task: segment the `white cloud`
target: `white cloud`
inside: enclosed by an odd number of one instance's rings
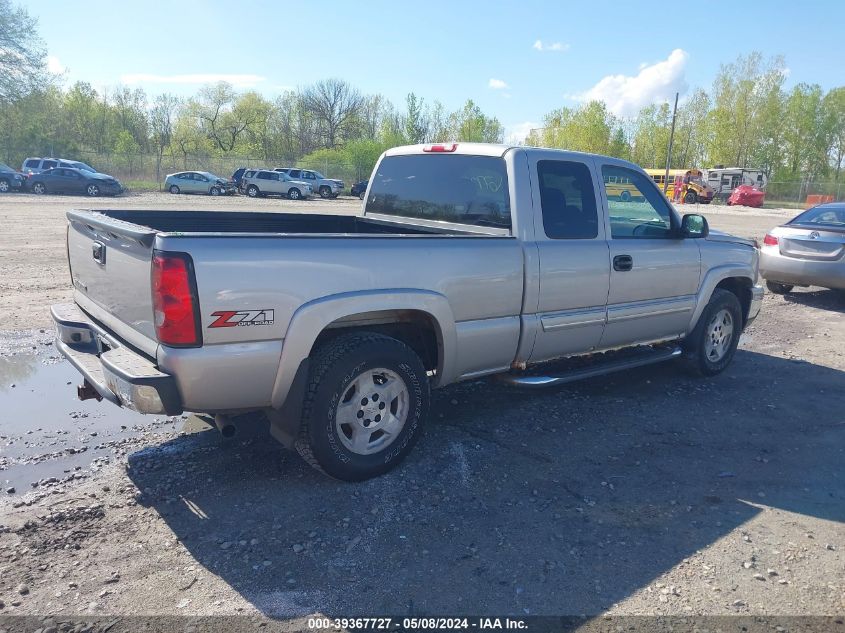
[[[615,75],[608,75],[587,91],[572,96],[576,99],[584,102],[594,100],[604,101],[611,112],[621,116],[633,116],[643,107],[655,103],[671,101],[676,92],[684,93],[688,88],[685,78],[685,69],[689,54],[681,49],[675,49],[669,55],[667,59],[653,64],[641,65],[637,76]]]
[[[210,84],[224,81],[238,88],[251,88],[267,79],[263,76],[248,74],[205,74],[163,75],[147,74],[142,73],[138,74],[126,74],[121,77],[122,83],[129,85],[145,83],[160,84]]]
[[[534,43],[532,47],[536,50],[541,51],[546,51],[563,52],[569,50],[570,45],[566,43],[556,42],[545,44],[541,40],[537,39]]]
[[[508,88],[508,84],[504,81],[500,79],[491,78],[489,80],[488,87],[492,89],[499,90]]]
[[[62,64],[57,56],[52,55],[48,55],[46,59],[47,59],[47,69],[49,73],[56,74],[62,74],[66,71],[66,67]]]
[[[523,143],[532,129],[541,127],[540,123],[529,121],[518,123],[506,126],[504,137],[506,143],[516,144]]]

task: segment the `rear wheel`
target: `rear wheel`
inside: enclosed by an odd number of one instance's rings
[[[321,186],[319,189],[319,193],[322,198],[327,199],[331,197],[331,189],[327,186]]]
[[[172,194],[179,194],[180,192],[179,186],[173,185],[171,187],[170,185],[169,192]]]
[[[429,383],[424,367],[415,353],[401,341],[377,333],[364,332],[340,336],[322,346],[312,358],[308,389],[303,408],[302,424],[295,446],[300,455],[312,466],[335,478],[348,481],[361,481],[387,472],[397,465],[411,450],[421,433],[429,409]]]
[[[684,347],[687,352],[687,356],[693,367],[700,375],[712,376],[722,372],[730,363],[735,353],[742,329],[742,311],[738,298],[731,292],[717,287],[701,315],[697,324],[690,336],[684,342]]]
[[[289,190],[288,194],[288,198],[292,200],[297,200],[301,199],[301,192],[296,188],[294,187]]]
[[[254,185],[249,185],[247,189],[247,195],[254,198],[258,197],[260,192],[259,191],[258,187]]]
[[[775,294],[784,295],[792,291],[794,286],[773,281],[766,280],[766,286],[769,291]]]
[[[32,190],[35,194],[39,194],[39,195],[47,193],[46,192],[46,188],[44,184],[40,182],[37,182],[32,185]]]

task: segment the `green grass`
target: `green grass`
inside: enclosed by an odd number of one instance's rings
[[[122,181],[123,186],[127,188],[131,192],[139,192],[160,191],[160,184],[154,181],[140,180],[129,180],[127,181]]]
[[[770,200],[766,199],[763,204],[763,208],[780,208],[803,209],[807,206],[803,203],[794,201]]]

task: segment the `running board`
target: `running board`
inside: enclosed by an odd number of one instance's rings
[[[511,385],[530,388],[544,388],[608,374],[666,361],[681,356],[683,352],[679,346],[640,354],[633,358],[600,363],[595,366],[555,375],[537,376],[530,376],[514,374],[500,374],[499,379]]]

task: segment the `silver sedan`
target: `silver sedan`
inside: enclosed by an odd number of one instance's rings
[[[760,250],[760,274],[766,280],[768,290],[781,295],[790,292],[794,286],[819,286],[834,289],[845,289],[845,203],[831,203],[817,206],[807,210],[787,223],[775,228],[767,234]]]

